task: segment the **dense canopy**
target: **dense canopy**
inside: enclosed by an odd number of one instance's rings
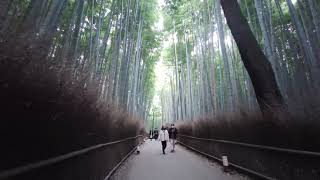
[[[99,157],[99,162],[111,169],[139,143],[137,138],[155,128],[172,123],[177,123],[178,130],[186,135],[206,138],[231,140],[276,146],[319,151],[320,79],[320,0],[315,0],[0,0],[0,109],[1,115],[0,158],[3,163],[0,167],[0,171],[16,167],[103,143],[131,137],[131,141],[121,144],[101,156],[111,161]],[[105,171],[101,170],[99,176],[104,177]],[[241,162],[243,157],[236,153]],[[89,177],[96,172],[88,172]]]

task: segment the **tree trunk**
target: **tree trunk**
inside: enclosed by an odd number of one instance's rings
[[[287,108],[276,82],[275,76],[270,63],[260,48],[258,43],[250,29],[249,25],[247,21],[243,15],[239,6],[236,0],[221,0],[221,4],[225,15],[227,20],[227,23],[237,44],[242,60],[250,76],[253,85],[260,108],[265,118],[272,118],[279,119],[283,113],[273,113],[275,112],[286,112]]]

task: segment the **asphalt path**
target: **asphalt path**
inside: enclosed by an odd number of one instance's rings
[[[229,173],[225,173],[220,165],[204,157],[198,155],[180,146],[176,146],[176,151],[173,153],[170,152],[171,146],[169,143],[166,151],[166,155],[162,154],[161,143],[157,141],[153,141],[147,140],[141,147],[141,153],[132,155],[119,169],[112,178],[112,180],[248,180],[249,178],[243,175],[233,172]]]

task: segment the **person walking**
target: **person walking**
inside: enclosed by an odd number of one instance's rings
[[[165,127],[163,125],[161,129],[159,132],[158,140],[161,141],[163,154],[165,154],[165,150],[167,146],[167,141],[169,141],[169,134]]]
[[[175,152],[175,146],[177,137],[178,131],[174,124],[171,124],[171,126],[169,130],[169,136],[172,147],[172,148],[171,152]]]

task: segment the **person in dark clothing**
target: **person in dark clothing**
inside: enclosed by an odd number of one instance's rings
[[[174,124],[171,124],[171,126],[169,130],[169,136],[170,142],[172,146],[172,148],[171,152],[175,152],[175,146],[178,133],[178,131]]]
[[[153,137],[156,141],[158,138],[159,133],[157,129],[155,129],[153,135],[155,137]]]

